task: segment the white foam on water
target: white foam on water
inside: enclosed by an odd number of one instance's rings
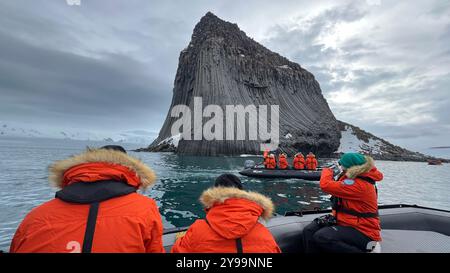
[[[258,155],[248,154],[242,154],[238,156],[241,157],[262,157],[262,155]]]
[[[172,209],[165,209],[164,212],[165,214],[169,212],[172,213],[181,215],[182,218],[198,218],[198,216],[193,213],[189,211],[183,211]]]

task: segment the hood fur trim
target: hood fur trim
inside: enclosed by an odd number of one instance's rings
[[[256,192],[246,191],[231,187],[214,187],[204,191],[200,197],[200,201],[204,207],[208,209],[212,207],[216,203],[222,203],[226,200],[232,198],[237,198],[246,199],[250,201],[254,202],[261,206],[263,209],[262,219],[268,220],[273,215],[274,209],[274,205],[270,198]]]
[[[359,175],[360,175],[369,171],[374,167],[374,162],[373,158],[369,156],[365,156],[366,161],[367,162],[361,165],[353,166],[347,169],[346,172],[346,176],[351,179],[353,179]]]
[[[49,182],[54,186],[61,188],[62,186],[64,173],[69,169],[79,164],[100,162],[116,164],[124,166],[135,172],[140,179],[141,183],[141,188],[144,189],[154,184],[156,179],[155,173],[144,163],[140,160],[118,151],[102,149],[92,149],[88,148],[85,152],[78,155],[75,155],[63,160],[58,161],[49,166]]]

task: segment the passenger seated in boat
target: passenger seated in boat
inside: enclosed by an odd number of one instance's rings
[[[318,162],[315,156],[312,152],[309,152],[306,159],[306,168],[309,170],[316,170],[318,165]]]
[[[265,161],[264,166],[265,164],[265,168],[270,169],[274,169],[278,166],[277,165],[276,159],[274,154],[270,154]]]
[[[287,159],[287,155],[284,153],[282,153],[279,155],[278,164],[279,169],[288,169],[289,167],[289,165]]]
[[[270,159],[271,154],[269,154],[269,150],[265,150],[263,154],[263,164],[265,168],[269,168],[270,165],[271,167],[273,163],[271,161],[271,157]]]
[[[320,181],[320,187],[324,192],[332,195],[332,206],[333,210],[332,215],[328,215],[316,219],[303,230],[303,247],[306,252],[316,252],[320,251],[329,252],[366,252],[370,251],[374,248],[378,249],[381,240],[380,229],[381,231],[378,213],[377,191],[375,183],[383,179],[383,174],[377,170],[371,157],[355,153],[347,153],[342,156],[339,163],[343,170],[342,174],[336,182],[333,178],[333,171],[327,167],[323,169]]]
[[[305,159],[302,153],[300,152],[295,155],[293,162],[293,164],[292,164],[294,169],[301,170],[305,168]]]
[[[267,166],[269,158],[268,150],[265,150],[263,154],[263,165],[266,169],[267,167]]]
[[[213,186],[202,193],[200,200],[204,207],[206,212],[205,219],[197,220],[191,225],[185,234],[181,233],[177,234],[177,239],[171,251],[174,253],[280,253],[281,251],[269,230],[264,225],[259,222],[259,218],[268,219],[272,216],[274,208],[272,201],[268,198],[256,192],[245,191],[239,178],[232,174],[223,174],[217,178]]]
[[[154,172],[141,161],[126,154],[125,148],[115,145],[110,145],[97,149],[89,149],[85,152],[54,163],[49,169],[49,181],[60,190],[56,194],[55,198],[33,209],[24,219],[17,230],[12,241],[10,252],[26,252],[30,253],[41,252],[75,253],[104,252],[164,252],[162,240],[163,226],[156,202],[152,199],[136,192],[139,188],[144,189],[152,185],[156,178]]]

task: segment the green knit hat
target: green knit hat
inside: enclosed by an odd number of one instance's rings
[[[347,153],[343,155],[339,161],[339,164],[347,169],[353,166],[362,165],[366,163],[367,161],[364,155],[357,153]]]

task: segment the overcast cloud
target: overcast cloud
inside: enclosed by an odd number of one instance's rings
[[[193,27],[207,11],[211,11],[223,19],[236,23],[250,36],[264,45],[298,63],[313,73],[321,84],[322,90],[337,118],[356,125],[396,144],[422,151],[431,146],[448,146],[450,137],[450,1],[394,1],[378,0],[356,1],[157,1],[81,0],[81,6],[68,6],[65,0],[43,1],[9,0],[0,2],[0,122],[13,122],[45,127],[78,128],[110,132],[133,130],[159,131],[170,104],[179,53],[189,42]]]

